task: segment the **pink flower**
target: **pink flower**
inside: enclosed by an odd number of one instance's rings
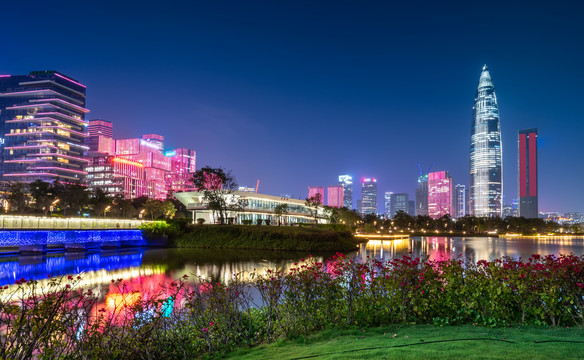
[[[203,328],[202,331],[204,332],[208,332],[208,328]]]
[[[209,326],[213,326],[215,323],[216,322],[211,322],[210,321]]]
[[[584,288],[584,285],[581,283],[576,283],[576,285],[582,288]]]

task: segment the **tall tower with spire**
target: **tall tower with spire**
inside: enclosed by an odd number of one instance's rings
[[[473,116],[471,128],[470,155],[470,214],[478,217],[502,217],[502,199],[503,183],[501,135],[498,105],[494,87],[489,70],[485,64],[481,73],[473,107]]]

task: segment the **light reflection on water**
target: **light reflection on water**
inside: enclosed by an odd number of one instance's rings
[[[251,251],[234,250],[164,249],[151,250],[136,249],[135,250],[111,251],[88,253],[63,253],[40,256],[18,256],[0,257],[0,286],[8,285],[14,287],[14,282],[20,278],[40,280],[41,285],[48,283],[47,275],[62,277],[83,273],[82,288],[91,288],[104,300],[116,297],[118,289],[111,284],[111,280],[121,278],[132,287],[142,292],[144,296],[162,291],[167,283],[186,275],[194,282],[197,277],[212,278],[221,282],[227,282],[236,273],[247,275],[253,272],[263,273],[267,269],[279,268],[287,270],[303,257],[307,257],[308,253]],[[365,260],[369,257],[385,260],[406,255],[434,260],[462,259],[466,261],[491,260],[505,256],[526,259],[536,253],[543,255],[552,254],[584,254],[584,239],[511,239],[480,237],[413,237],[408,239],[384,241],[373,241],[360,245],[359,250],[346,256]],[[315,260],[321,262],[334,254],[316,255]]]

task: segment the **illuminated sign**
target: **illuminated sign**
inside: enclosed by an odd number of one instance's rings
[[[173,151],[166,151],[164,155],[168,157],[171,157],[176,155],[176,151],[172,150]]]
[[[147,146],[154,149],[159,149],[159,146],[156,144],[154,144],[150,142],[144,140],[140,140],[140,144],[143,145]]]

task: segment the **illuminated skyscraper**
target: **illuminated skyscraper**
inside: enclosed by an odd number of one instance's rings
[[[30,182],[38,179],[49,182],[58,179],[69,182],[77,182],[83,180],[87,174],[84,170],[87,161],[84,157],[86,132],[85,114],[89,112],[85,107],[86,86],[56,71],[34,71],[27,75],[0,75],[0,175],[4,181]]]
[[[341,175],[337,178],[339,179],[339,184],[343,186],[343,206],[350,210],[353,209],[353,201],[352,192],[353,180],[351,176],[349,175]]]
[[[327,205],[331,207],[340,208],[344,206],[343,203],[343,186],[341,185],[335,185],[331,186],[328,186],[327,193]]]
[[[452,215],[453,218],[457,218],[462,217],[466,215],[466,185],[458,184],[454,186],[453,203],[454,212]]]
[[[428,174],[428,215],[432,218],[436,219],[441,217],[444,215],[449,215],[454,218],[454,213],[452,197],[453,197],[453,181],[448,172],[449,171],[442,171],[438,172],[432,172]]]
[[[391,194],[392,196],[393,192],[385,192],[384,197],[384,213],[387,218],[391,218]]]
[[[538,218],[538,185],[537,152],[537,129],[519,130],[518,149],[519,159],[518,163],[519,197],[519,216],[527,218]]]
[[[377,214],[377,182],[375,178],[363,178],[361,183],[362,187],[362,214]]]
[[[87,155],[91,157],[101,154],[111,155],[115,154],[115,141],[113,138],[113,127],[112,122],[100,119],[90,120],[87,129],[88,136],[86,139],[86,144],[88,148]]]
[[[415,215],[420,215],[424,216],[428,215],[428,175],[426,174],[418,177],[418,186],[416,190],[416,199],[415,197],[416,204]]]
[[[481,73],[473,107],[473,119],[471,129],[470,154],[470,209],[471,215],[481,217],[502,217],[502,193],[503,189],[501,136],[498,105],[494,86],[488,69],[485,64]]]
[[[324,204],[324,187],[322,186],[309,186],[308,189],[308,198],[312,198],[316,196],[318,194],[320,194],[320,200],[321,204]]]

